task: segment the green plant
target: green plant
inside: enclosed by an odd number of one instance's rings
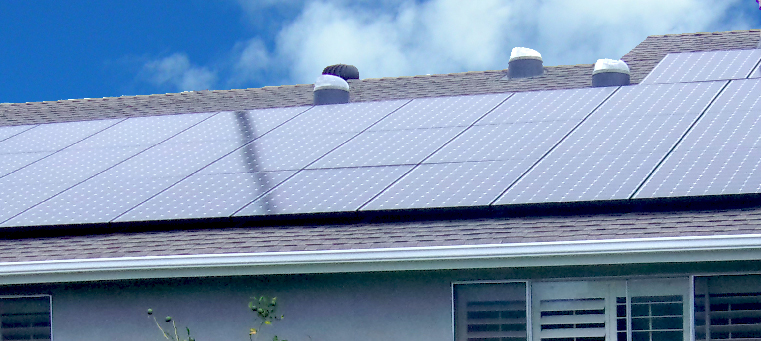
[[[175,322],[170,315],[165,318],[165,322],[167,323],[171,322],[174,330],[174,335],[166,331],[162,328],[160,324],[153,315],[153,310],[148,308],[147,313],[154,321],[162,333],[164,337],[168,340],[181,341],[195,341],[195,339],[191,337],[190,329],[186,326],[187,339],[180,339]]]
[[[255,318],[259,324],[258,328],[251,328],[249,335],[251,341],[258,339],[261,330],[264,325],[271,325],[274,321],[283,319],[284,315],[277,315],[277,298],[275,297],[269,298],[265,296],[261,296],[257,297],[252,297],[253,301],[249,302],[249,309],[256,314]],[[274,335],[272,341],[288,341],[284,339],[279,339],[277,335]]]

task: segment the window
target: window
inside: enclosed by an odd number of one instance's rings
[[[476,285],[464,284],[454,286],[455,306],[455,333],[457,341],[527,341],[527,312],[526,308],[527,286],[525,282],[519,283],[479,284]]]
[[[50,311],[51,303],[50,296],[32,296],[30,297],[0,297],[0,339],[4,341],[13,340],[51,340],[51,322]]]
[[[684,341],[689,339],[690,320],[684,318],[685,312],[689,312],[689,280],[685,278],[672,279],[588,281],[538,282],[531,283],[531,302],[526,301],[527,283],[482,284],[459,284],[454,286],[455,302],[455,333],[457,341],[517,341],[530,339],[534,341]]]
[[[742,276],[725,276],[695,277],[695,340],[761,340],[761,275],[744,275]]]

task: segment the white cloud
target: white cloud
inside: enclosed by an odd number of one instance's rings
[[[163,87],[170,87],[174,91],[181,91],[202,90],[211,88],[215,82],[217,77],[216,73],[204,67],[200,67],[192,65],[187,55],[183,53],[176,53],[166,57],[145,63],[141,74],[149,81],[155,85]]]
[[[475,1],[445,0],[414,1],[410,0],[231,0],[237,2],[259,34],[235,45],[226,61],[217,61],[213,68],[193,65],[185,54],[179,53],[144,64],[144,73],[153,84],[172,87],[177,90],[193,90],[210,88],[215,84],[233,87],[312,83],[325,66],[338,63],[352,64],[358,67],[362,78],[391,77],[395,76],[507,69],[511,49],[517,46],[530,47],[542,53],[546,65],[593,63],[599,58],[620,58],[649,35],[752,28],[741,5],[747,0],[482,0]]]
[[[337,63],[355,64],[363,78],[498,69],[506,69],[510,51],[515,46],[530,47],[542,52],[546,65],[592,63],[599,58],[619,58],[643,40],[647,35],[751,28],[747,22],[740,20],[729,23],[722,23],[731,7],[742,0],[592,0],[578,1],[556,0],[483,0],[466,2],[455,0],[432,0],[420,3],[412,1],[387,1],[382,6],[337,0],[306,2],[298,17],[279,32],[275,50],[270,52],[292,83],[310,83],[326,65]]]

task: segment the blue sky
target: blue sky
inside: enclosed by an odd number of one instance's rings
[[[755,0],[441,0],[416,1],[408,0],[327,0],[323,1],[275,0],[244,0],[80,1],[23,1],[0,1],[0,102],[22,102],[151,94],[194,90],[244,88],[288,84],[311,83],[326,65],[341,63],[357,65],[361,78],[370,78],[502,69],[506,69],[511,49],[516,46],[530,47],[542,53],[546,65],[592,63],[599,58],[619,58],[648,35],[659,34],[761,28],[761,13]]]

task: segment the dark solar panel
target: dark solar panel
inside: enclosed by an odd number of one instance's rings
[[[628,199],[639,185],[686,131],[726,82],[702,82],[623,87],[531,170],[501,197],[495,204]]]
[[[362,208],[362,210],[374,210],[420,208],[469,206],[488,205],[496,198],[523,172],[530,167],[533,161],[522,159],[496,161],[422,164],[406,175]]]
[[[362,102],[345,104],[316,106],[280,127],[275,131],[281,135],[315,135],[345,133],[358,133],[364,130],[399,108],[410,100],[397,100],[393,101],[369,102]]]
[[[309,168],[330,168],[368,166],[416,164],[422,162],[425,158],[461,132],[465,128],[459,127],[452,128],[441,128],[383,131],[366,131],[316,162]]]
[[[85,182],[48,200],[16,217],[0,225],[1,227],[65,224],[102,223],[108,222],[147,199],[181,179],[177,177],[126,179],[114,180],[102,177],[96,177]]]
[[[33,125],[24,125],[22,126],[12,126],[0,127],[0,143],[5,140],[21,133],[37,126]]]
[[[761,192],[761,116],[761,96],[751,94],[761,94],[761,79],[732,81],[700,120],[649,179],[635,197],[640,198],[728,194],[757,193]]]
[[[238,173],[285,170],[298,170],[305,167],[333,149],[352,138],[356,133],[342,133],[340,134],[312,135],[281,135],[273,134],[262,137],[226,156],[202,171],[202,173]]]
[[[423,128],[456,127],[468,127],[507,98],[510,94],[488,94],[484,95],[448,97],[424,98],[416,99],[411,102],[373,126],[369,131],[399,130]]]
[[[57,151],[82,140],[121,121],[119,120],[100,120],[96,121],[90,121],[40,125],[9,138],[0,143],[0,154],[20,153],[25,152]]]
[[[743,50],[679,53],[668,54],[650,73],[640,84],[643,84],[689,82],[719,80],[742,79],[746,78],[761,59],[761,49]]]
[[[354,211],[390,184],[412,168],[412,166],[387,166],[385,167],[370,167],[304,170],[298,173],[264,196],[255,201],[234,215],[238,216],[332,212]]]
[[[191,176],[119,217],[116,221],[128,221],[151,220],[180,219],[215,217],[228,217],[246,205],[253,201],[262,194],[295,173],[294,171],[242,173],[220,174],[196,174]]]
[[[123,147],[121,148],[108,148],[67,150],[56,153],[42,160],[0,179],[0,201],[0,221],[4,221],[77,184],[107,169],[140,151],[141,147]],[[7,224],[0,224],[1,227]]]

